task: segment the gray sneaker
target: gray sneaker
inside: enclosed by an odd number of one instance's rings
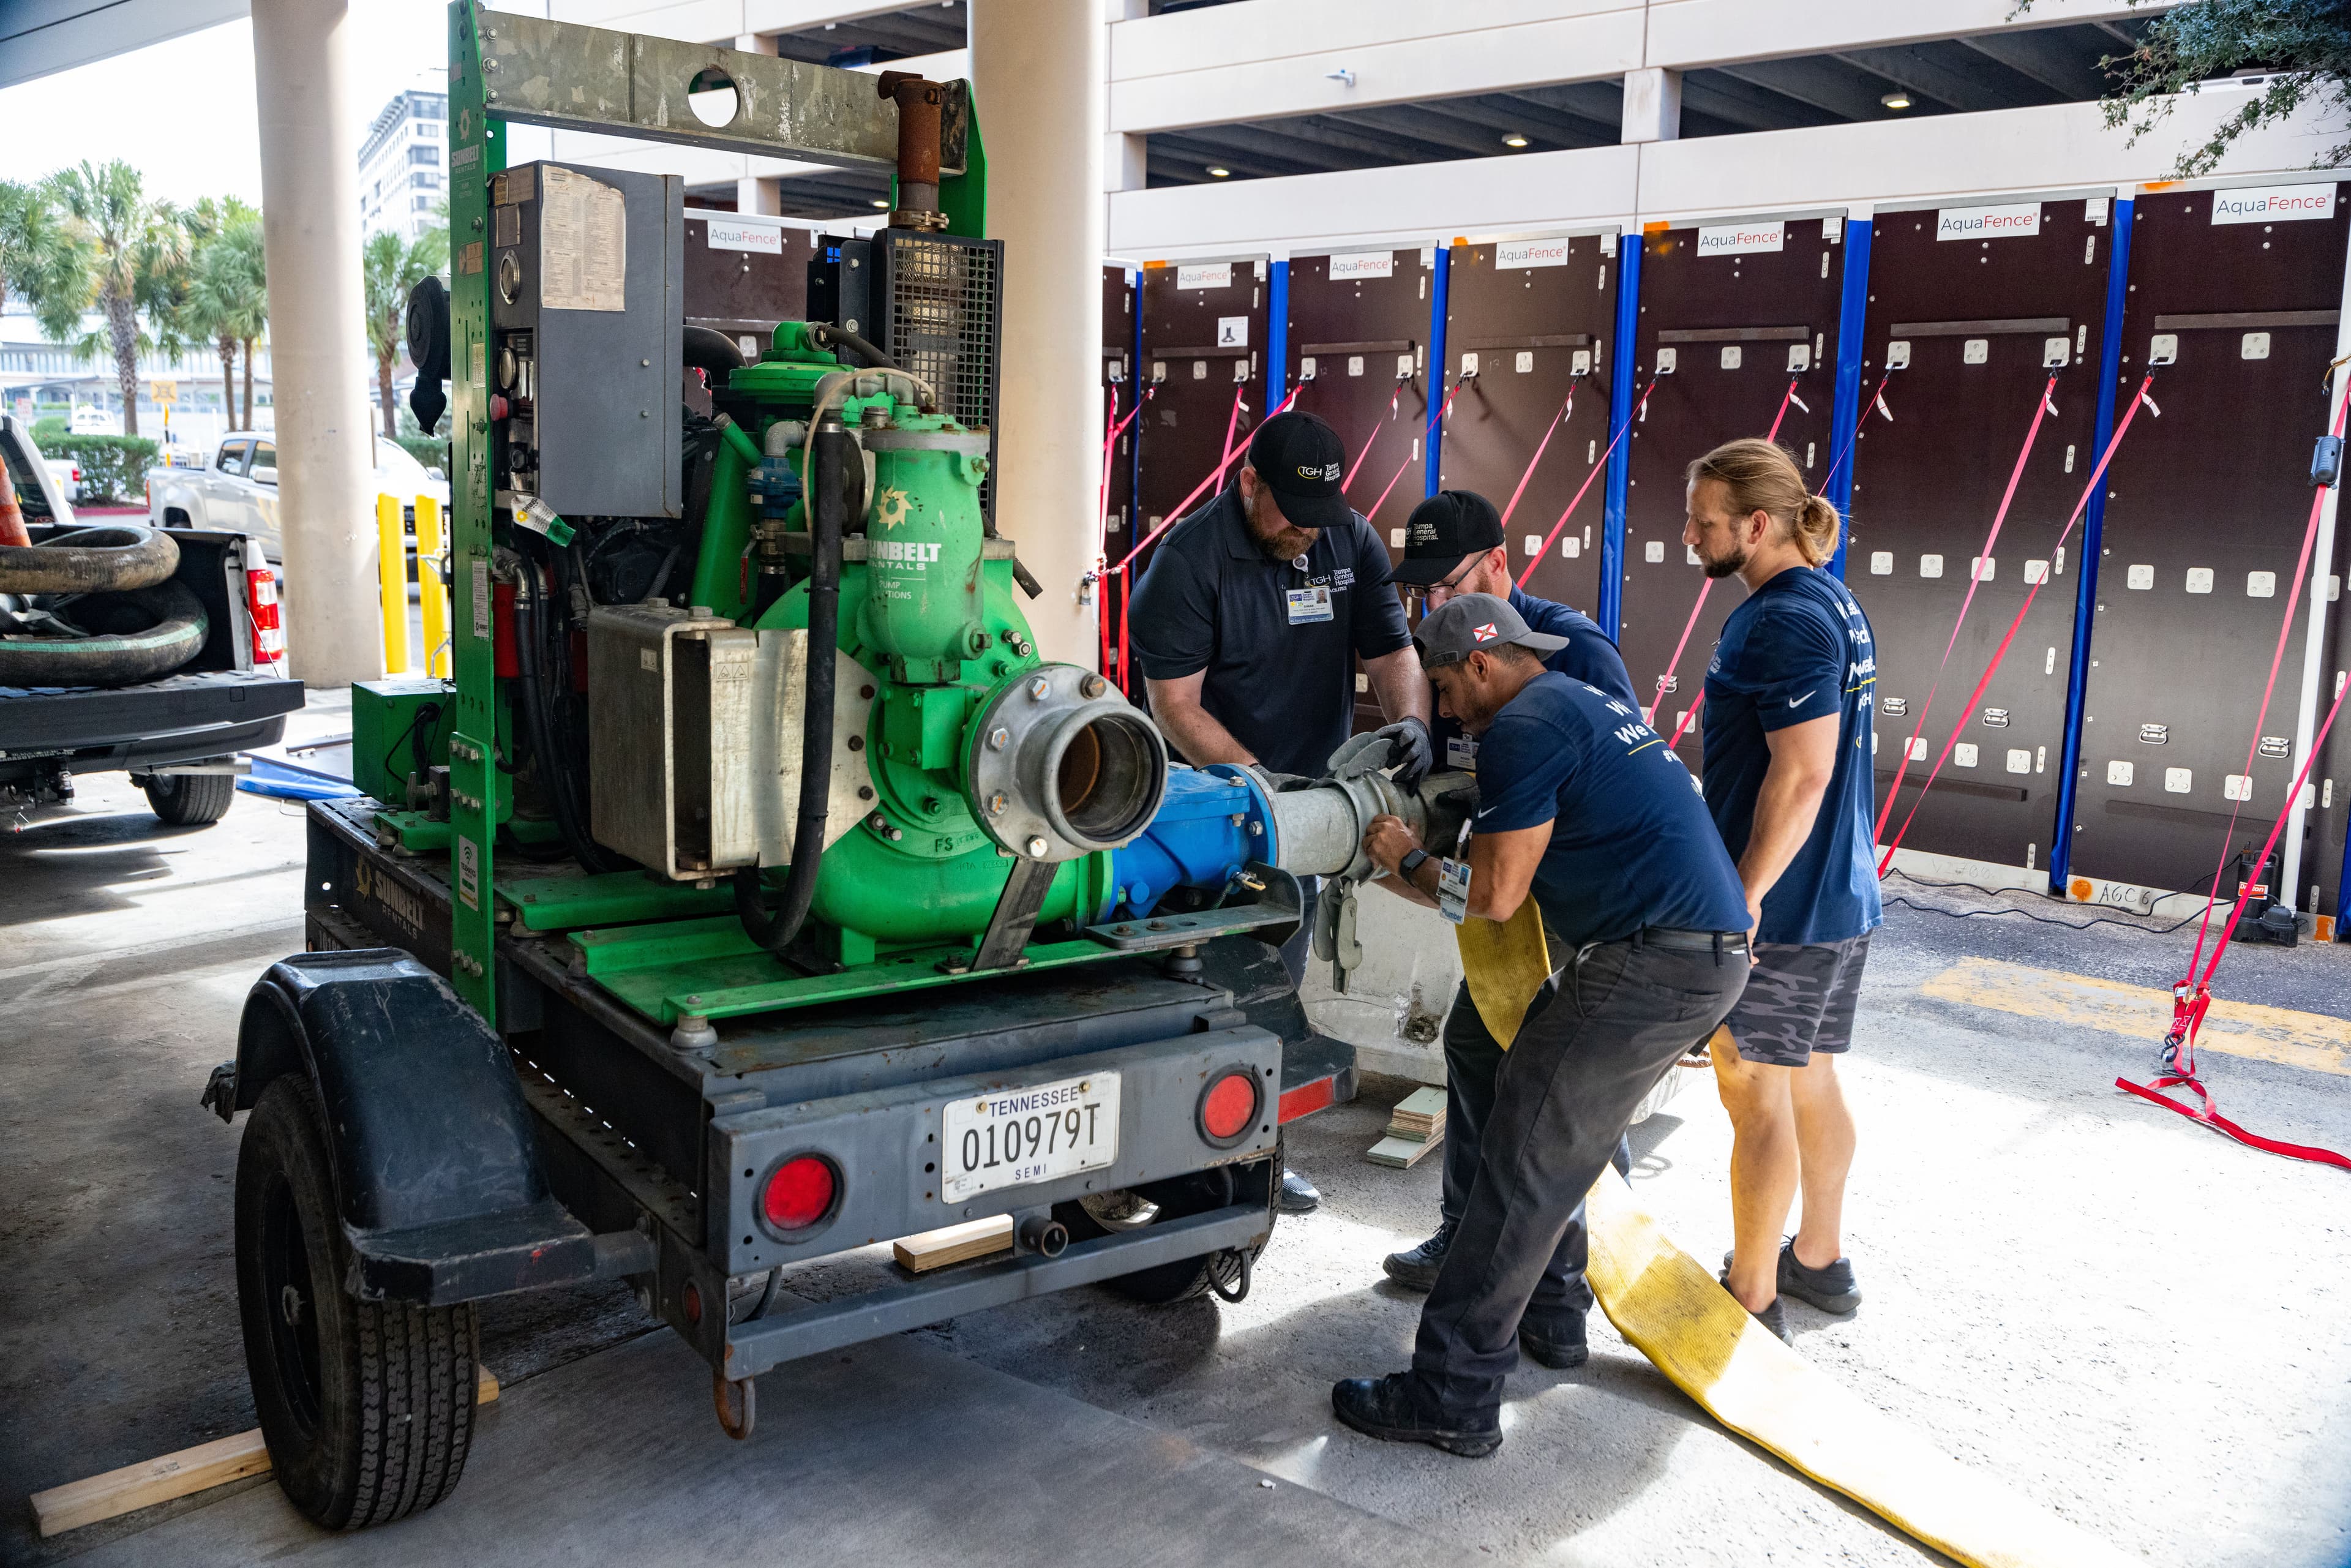
[[[1774,1299],[1761,1310],[1749,1309],[1750,1316],[1760,1322],[1783,1343],[1793,1343],[1786,1321],[1782,1299],[1775,1295]],[[1727,1291],[1728,1265],[1719,1279]]]
[[[1862,1300],[1849,1260],[1841,1257],[1823,1268],[1814,1269],[1802,1264],[1793,1254],[1792,1239],[1784,1241],[1777,1260],[1777,1288],[1782,1294],[1792,1296],[1823,1312],[1840,1316],[1855,1312]]]
[[[1410,1249],[1387,1255],[1384,1261],[1384,1271],[1390,1280],[1407,1289],[1424,1293],[1432,1290],[1455,1231],[1454,1221],[1441,1219],[1439,1227],[1430,1238]]]

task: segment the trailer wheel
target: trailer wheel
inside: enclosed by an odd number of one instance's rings
[[[298,1511],[327,1529],[354,1529],[392,1521],[438,1502],[456,1487],[467,1457],[475,1416],[478,1327],[475,1307],[433,1308],[360,1301],[344,1292],[350,1254],[339,1220],[331,1164],[317,1095],[299,1071],[281,1075],[265,1090],[250,1116],[240,1148],[235,1202],[238,1291],[248,1373],[264,1437],[278,1482]]]
[[[141,782],[152,810],[162,821],[174,827],[214,824],[225,815],[234,799],[236,780],[233,774],[151,775]]]
[[[1056,1205],[1053,1212],[1075,1242],[1133,1230],[1158,1222],[1227,1207],[1236,1200],[1234,1167],[1222,1167]],[[1146,1305],[1173,1305],[1214,1291],[1230,1296],[1246,1278],[1246,1265],[1238,1251],[1226,1249],[1156,1265],[1104,1281],[1108,1288]],[[1263,1244],[1249,1252],[1249,1264],[1263,1252]],[[1274,1211],[1269,1205],[1269,1226]]]

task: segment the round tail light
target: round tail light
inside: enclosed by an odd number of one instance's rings
[[[1257,1118],[1260,1101],[1259,1086],[1251,1071],[1235,1068],[1213,1081],[1203,1094],[1199,1104],[1198,1120],[1204,1136],[1212,1144],[1225,1146],[1237,1143],[1247,1134]]]
[[[833,1209],[839,1188],[838,1176],[831,1163],[818,1155],[802,1155],[784,1162],[769,1176],[762,1197],[762,1212],[768,1226],[781,1232],[802,1230],[825,1218]]]

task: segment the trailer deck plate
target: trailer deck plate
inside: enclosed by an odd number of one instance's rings
[[[961,943],[914,950],[828,975],[800,976],[751,941],[736,916],[725,916],[576,932],[571,936],[591,978],[634,1010],[660,1024],[668,1025],[689,1014],[717,1019],[958,983],[971,977],[941,969],[947,961],[967,962],[971,949]],[[1093,940],[1031,944],[1023,953],[1019,972],[1027,973],[1124,956]]]

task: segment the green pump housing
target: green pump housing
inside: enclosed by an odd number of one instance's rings
[[[846,520],[839,591],[838,645],[871,684],[871,718],[859,747],[872,778],[862,818],[825,850],[810,914],[820,956],[848,967],[912,949],[978,944],[1019,862],[1042,862],[1054,867],[1034,920],[1074,928],[1106,919],[1118,901],[1111,852],[1147,825],[1165,789],[1165,750],[1155,730],[1098,674],[1042,661],[1016,598],[1012,544],[987,530],[980,491],[989,474],[988,433],[922,408],[923,393],[904,372],[854,369],[817,343],[804,322],[783,322],[759,361],[729,372],[729,407],[757,406],[757,428],[725,420],[694,581],[693,604],[763,632],[809,627],[811,533],[804,486],[812,419],[832,407],[862,447],[868,475],[862,506]],[[776,576],[790,583],[762,608],[756,584]]]

